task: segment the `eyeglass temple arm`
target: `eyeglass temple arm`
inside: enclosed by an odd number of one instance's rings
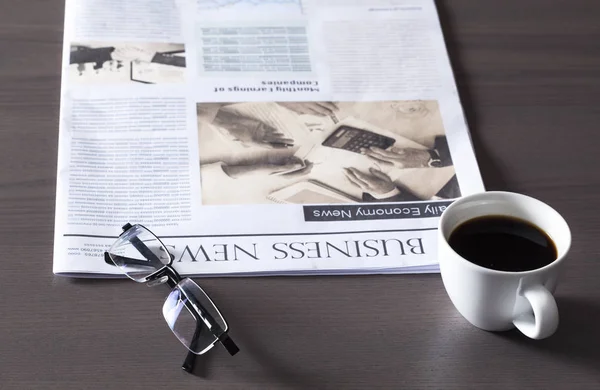
[[[150,263],[152,265],[158,269],[164,265],[160,260],[148,247],[144,242],[137,237],[131,237],[129,240],[132,244]]]
[[[117,256],[118,258],[123,260],[124,264],[130,265],[147,266],[151,266],[157,269],[163,268],[164,264],[160,260],[148,247],[144,242],[137,237],[132,237],[128,240],[138,251],[147,261],[126,257],[122,256],[112,255],[113,256]],[[110,258],[110,254],[107,252],[105,252],[105,262],[111,265],[117,265]],[[128,223],[122,227],[124,233],[134,226]]]
[[[132,265],[150,267],[156,268],[157,267],[153,265],[147,261],[131,258],[123,256],[114,255],[111,255],[107,252],[105,252],[105,262],[110,265],[115,266],[116,266],[115,262],[112,260],[110,256],[114,257],[122,261],[123,261],[124,264],[128,265]]]

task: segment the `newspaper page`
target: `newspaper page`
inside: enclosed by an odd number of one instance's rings
[[[439,271],[435,253],[438,218],[454,198],[484,190],[458,94],[433,0],[66,0],[56,203],[56,221],[53,272],[60,275],[100,277],[121,276],[119,269],[104,262],[103,255],[115,241],[126,223],[142,224],[159,236],[172,255],[175,268],[183,275],[249,275],[410,273]]]

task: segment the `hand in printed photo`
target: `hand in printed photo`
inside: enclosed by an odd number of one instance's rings
[[[335,112],[338,111],[338,107],[332,102],[279,102],[278,104],[300,115],[330,116],[335,115]]]
[[[227,175],[233,178],[238,178],[251,175],[264,176],[281,175],[282,177],[291,178],[306,175],[312,170],[313,164],[309,161],[305,161],[293,156],[279,163],[271,163],[267,162],[249,165],[224,165],[223,170]]]
[[[392,167],[399,169],[412,168],[418,168],[429,167],[428,163],[430,159],[430,155],[428,151],[419,149],[409,148],[405,148],[401,149],[397,148],[393,148],[389,150],[385,150],[375,147],[369,147],[371,148],[361,150],[361,152],[373,161],[383,166]]]
[[[281,173],[281,176],[287,179],[291,179],[302,176],[308,175],[312,170],[314,166],[315,165],[311,162],[312,161],[304,160],[299,167],[293,169],[286,172]],[[296,157],[292,157],[293,159],[297,159]]]
[[[396,189],[396,186],[388,175],[374,168],[370,168],[368,173],[364,173],[355,168],[344,168],[344,172],[347,179],[355,186],[372,195],[379,195],[388,193]]]
[[[257,146],[268,149],[283,148],[294,146],[294,140],[290,138],[286,138],[284,134],[267,124],[253,118],[249,118],[226,108],[221,108],[217,114],[213,122],[216,125],[224,129],[236,140],[240,142],[245,146]]]

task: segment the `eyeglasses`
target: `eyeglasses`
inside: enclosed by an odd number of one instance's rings
[[[145,283],[151,287],[165,283],[172,288],[163,306],[163,315],[169,327],[175,335],[189,351],[182,367],[186,372],[192,372],[196,356],[205,353],[213,347],[217,342],[221,343],[232,356],[239,352],[239,348],[228,335],[228,324],[208,295],[190,278],[182,278],[172,266],[174,257],[158,237],[142,225],[132,225],[128,223],[123,228],[123,232],[105,255],[105,262],[119,268],[131,279],[140,283]]]

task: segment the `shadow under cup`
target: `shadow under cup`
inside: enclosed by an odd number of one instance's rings
[[[537,340],[552,335],[558,326],[558,310],[552,295],[556,289],[563,261],[570,248],[571,242],[570,229],[562,216],[548,205],[536,199],[520,194],[505,192],[485,192],[460,198],[447,208],[440,219],[438,234],[438,256],[443,283],[450,298],[457,310],[472,324],[482,329],[492,331],[504,331],[516,327],[527,336]],[[544,231],[553,241],[557,250],[557,259],[545,266],[534,270],[519,272],[498,271],[477,265],[463,258],[454,251],[448,243],[451,233],[464,222],[479,217],[496,215],[516,218],[527,221]]]

